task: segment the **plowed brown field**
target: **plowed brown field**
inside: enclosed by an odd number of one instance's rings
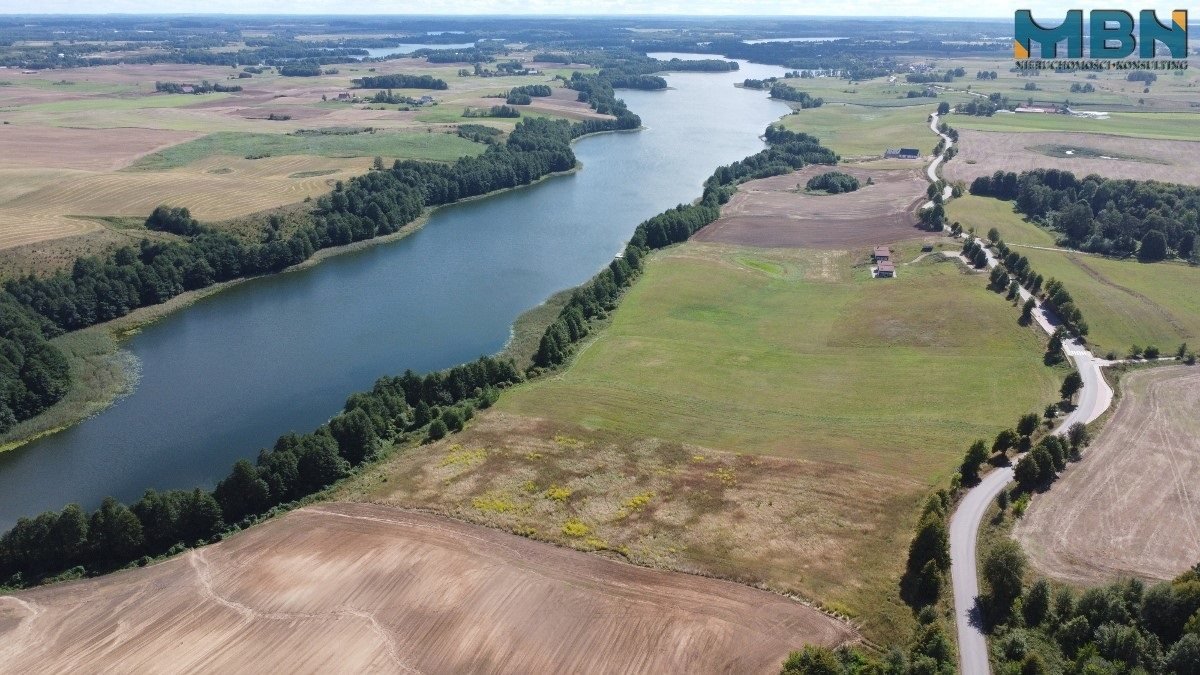
[[[1122,396],[1115,414],[1079,463],[1073,465],[1047,492],[1036,496],[1013,532],[1041,573],[1069,583],[1088,584],[1107,583],[1121,576],[1168,580],[1200,561],[1200,417],[1200,368],[1181,366],[1140,371],[1125,376],[1121,383]]]
[[[722,217],[696,234],[694,240],[766,247],[843,249],[851,247],[894,242],[920,235],[915,229],[917,208],[926,201],[926,184],[919,169],[901,170],[867,170],[846,166],[831,167],[814,165],[790,174],[751,181],[743,184],[722,210]],[[809,194],[802,189],[811,177],[834,170],[850,174],[859,179],[863,186],[854,192],[835,195]],[[874,185],[865,185],[868,176],[874,181]]]
[[[0,669],[12,672],[573,672],[776,672],[788,651],[808,642],[834,645],[856,638],[851,628],[788,598],[728,582],[642,568],[431,515],[402,511],[386,506],[334,503],[297,511],[224,542],[145,569],[0,598]]]

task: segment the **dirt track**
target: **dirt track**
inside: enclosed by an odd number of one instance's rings
[[[1080,462],[1073,465],[1046,493],[1035,496],[1027,513],[1018,523],[1013,535],[1022,543],[1039,572],[1068,583],[1099,584],[1123,575],[1154,579],[1170,579],[1200,560],[1200,417],[1200,368],[1182,366],[1150,369],[1125,375],[1121,383],[1122,395],[1115,414]]]
[[[791,174],[750,181],[743,184],[722,211],[722,218],[696,233],[694,240],[767,247],[841,249],[866,245],[889,243],[917,236],[915,210],[925,199],[926,184],[919,170],[865,170],[844,165],[835,167],[813,165]],[[858,191],[837,195],[816,195],[803,192],[803,187],[811,177],[834,170],[854,175],[863,185]],[[868,176],[873,179],[874,185],[864,185]]]
[[[856,637],[849,627],[786,598],[733,583],[642,568],[447,519],[375,505],[336,503],[303,509],[224,542],[145,569],[0,598],[0,669],[12,672],[107,671],[130,672],[676,672],[776,672],[787,652],[810,640],[832,646]]]

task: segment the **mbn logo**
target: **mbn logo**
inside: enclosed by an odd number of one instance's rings
[[[1157,42],[1162,42],[1169,50],[1173,59],[1187,58],[1187,10],[1173,10],[1170,24],[1165,26],[1159,22],[1154,10],[1141,10],[1138,22],[1138,37],[1134,38],[1134,19],[1128,12],[1121,10],[1093,10],[1090,14],[1089,54],[1091,58],[1106,59],[1120,59],[1131,56],[1137,47],[1140,58],[1149,59],[1155,56]],[[1083,11],[1077,9],[1068,11],[1062,24],[1054,28],[1045,28],[1035,22],[1029,10],[1018,10],[1015,14],[1014,55],[1016,59],[1029,59],[1032,51],[1031,41],[1037,41],[1041,46],[1041,57],[1049,59],[1058,58],[1058,44],[1065,40],[1067,44],[1066,58],[1083,58]]]

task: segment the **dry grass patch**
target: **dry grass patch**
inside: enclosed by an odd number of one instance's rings
[[[822,600],[843,611],[890,591],[891,575],[864,579],[848,560],[878,565],[867,549],[883,540],[888,546],[903,547],[907,536],[904,526],[923,488],[919,483],[831,463],[734,454],[681,443],[598,432],[539,419],[490,411],[477,417],[468,430],[442,442],[412,449],[371,470],[341,493],[341,497],[429,510],[580,550],[613,553],[637,564],[736,580]],[[873,610],[866,629],[877,636],[901,629],[880,621],[902,621],[907,611],[896,598],[894,606]]]

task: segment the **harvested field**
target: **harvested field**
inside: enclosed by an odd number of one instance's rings
[[[1018,520],[1013,535],[1022,543],[1035,567],[1043,574],[1072,584],[1103,584],[1125,575],[1164,581],[1174,577],[1200,560],[1200,422],[1195,413],[1200,407],[1200,368],[1179,366],[1143,370],[1124,375],[1121,382],[1121,397],[1115,414],[1078,464],[1074,464],[1046,493],[1035,496],[1022,520]]]
[[[960,134],[959,155],[944,165],[943,174],[948,180],[970,182],[976,177],[993,174],[997,170],[1020,172],[1038,168],[1067,170],[1080,177],[1091,174],[1120,179],[1153,180],[1194,185],[1200,185],[1200,143],[1175,140],[1157,140],[1082,133],[1017,133],[962,130]]]
[[[369,168],[369,161],[364,159],[339,159],[308,156],[285,156],[251,160],[228,157],[211,158],[177,170],[158,172],[71,172],[0,203],[0,250],[47,240],[75,236],[99,229],[101,225],[94,220],[74,217],[84,215],[145,217],[159,204],[188,207],[196,217],[205,220],[222,220],[294,203],[330,192],[335,181],[363,173]]]
[[[788,651],[810,641],[832,646],[856,638],[849,627],[795,601],[737,584],[641,568],[438,517],[384,507],[336,503],[303,509],[211,547],[191,552],[160,565],[90,581],[54,586],[0,599],[0,660],[12,671],[421,672],[775,672]]]
[[[196,138],[198,134],[165,130],[126,128],[102,129],[84,129],[3,125],[0,129],[0,169],[41,169],[56,168],[100,171],[120,169],[142,156],[170,146]]]
[[[925,200],[926,183],[919,169],[901,170],[869,170],[843,165],[835,169],[854,176],[864,185],[858,191],[836,195],[820,195],[804,193],[804,186],[810,178],[836,168],[823,166],[810,166],[791,174],[750,181],[740,186],[739,190],[722,209],[722,217],[696,234],[695,240],[765,247],[843,249],[879,243],[889,243],[918,236],[916,210]],[[874,185],[865,185],[868,177],[874,181]]]

